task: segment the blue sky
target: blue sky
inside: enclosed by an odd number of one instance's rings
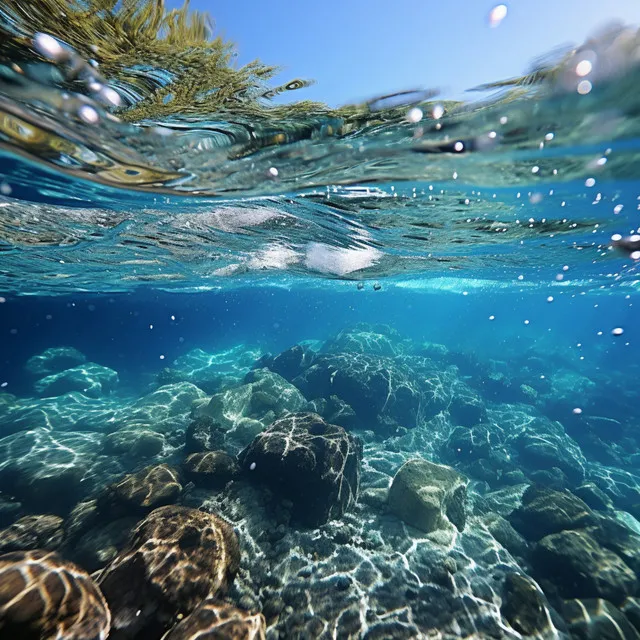
[[[298,77],[316,80],[315,86],[288,95],[292,98],[320,100],[335,106],[390,92],[419,87],[436,87],[444,91],[444,97],[461,98],[465,89],[481,83],[518,75],[527,69],[531,60],[563,44],[580,43],[598,27],[613,19],[640,25],[640,0],[515,0],[507,3],[508,15],[498,28],[488,28],[487,17],[495,3],[478,0],[326,0],[320,3],[301,0],[191,0],[191,8],[208,11],[214,18],[217,31],[237,44],[238,62],[242,64],[258,57],[267,63],[284,67],[279,80],[284,81]],[[182,4],[176,0],[169,0],[169,7]]]

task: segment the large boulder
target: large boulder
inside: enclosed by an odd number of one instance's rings
[[[162,453],[165,447],[165,439],[164,435],[148,429],[139,429],[127,428],[108,434],[105,438],[103,447],[105,454],[110,455],[126,456],[133,459],[143,459],[152,458]]]
[[[185,453],[194,453],[218,450],[222,448],[224,444],[225,429],[209,416],[202,415],[193,419],[187,428],[185,436]]]
[[[252,481],[269,487],[281,496],[293,502],[292,519],[305,526],[315,527],[335,518],[340,518],[357,499],[359,490],[362,447],[360,441],[339,426],[326,423],[319,415],[311,413],[298,413],[288,415],[275,422],[255,439],[239,456],[240,466]]]
[[[535,571],[540,578],[553,584],[563,598],[603,598],[615,604],[621,603],[626,597],[635,595],[638,587],[637,579],[633,571],[615,553],[603,548],[588,532],[571,530],[545,536],[535,547],[532,560]]]
[[[26,371],[35,377],[41,378],[47,376],[58,373],[85,363],[86,359],[85,355],[73,347],[66,347],[50,347],[40,354],[32,356],[27,362],[25,366]]]
[[[178,613],[187,615],[206,599],[221,596],[234,579],[239,567],[240,555],[238,540],[233,528],[225,521],[212,514],[183,507],[168,506],[154,510],[135,528],[128,544],[102,572],[98,581],[108,603],[113,617],[112,626],[118,638],[158,638],[173,621]]]
[[[111,616],[104,597],[90,576],[81,568],[64,560],[54,552],[29,551],[10,553],[0,556],[0,637],[7,640],[29,639],[102,640],[109,636]]]
[[[517,573],[508,573],[505,578],[501,612],[513,629],[524,636],[532,636],[543,637],[551,632],[553,628],[550,615],[550,608],[543,593],[533,580],[524,575]]]
[[[116,388],[119,380],[117,371],[92,362],[88,362],[60,372],[49,375],[35,382],[34,387],[39,396],[59,396],[76,391],[94,399],[108,394]]]
[[[465,507],[468,480],[450,467],[436,464],[420,458],[408,460],[399,470],[394,478],[389,491],[388,502],[390,510],[407,524],[426,532],[430,532],[446,527],[450,523],[460,530],[464,528],[466,520]]]
[[[392,357],[406,351],[406,344],[395,330],[388,326],[381,325],[373,326],[365,324],[359,324],[354,327],[342,330],[324,344],[323,351],[329,353],[355,353],[386,356]]]
[[[565,601],[562,608],[562,614],[568,625],[571,638],[578,640],[638,640],[640,635],[622,611],[605,599],[574,599]]]

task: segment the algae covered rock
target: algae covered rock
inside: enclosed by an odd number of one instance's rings
[[[573,599],[565,601],[562,610],[563,616],[568,625],[571,637],[581,640],[637,640],[640,636],[628,618],[616,607],[605,599],[591,598],[593,599]]]
[[[134,529],[128,544],[113,560],[100,575],[98,582],[112,612],[114,633],[120,633],[124,637],[160,637],[178,613],[187,615],[208,598],[221,596],[234,579],[239,567],[240,555],[238,540],[232,526],[215,515],[184,507],[168,506],[154,510]]]
[[[101,495],[98,501],[99,510],[103,513],[116,512],[129,513],[145,513],[161,506],[170,504],[176,501],[182,493],[183,487],[178,470],[165,464],[147,466],[136,473],[126,475],[122,480],[109,486],[105,492]]]
[[[150,458],[162,453],[165,446],[165,438],[163,434],[160,434],[148,429],[123,429],[107,435],[104,441],[104,452],[109,455],[124,455],[140,459]]]
[[[535,582],[526,576],[516,573],[508,573],[505,579],[501,613],[515,630],[525,636],[542,635],[552,629],[549,607],[545,597]]]
[[[213,396],[207,406],[200,409],[198,413],[202,416],[208,416],[227,431],[227,438],[237,442],[241,446],[246,446],[264,427],[285,414],[299,411],[306,406],[306,401],[298,389],[280,376],[266,369],[253,370],[246,376],[244,384]]]
[[[552,489],[530,486],[524,493],[522,497],[522,506],[513,511],[510,517],[510,521],[514,528],[529,540],[536,541],[550,534],[570,529],[576,529],[595,524],[597,520],[590,508],[579,498],[568,491],[557,491]]]
[[[288,415],[275,422],[257,437],[239,456],[240,465],[251,481],[268,486],[280,496],[293,502],[293,519],[302,525],[314,527],[341,516],[357,499],[359,488],[362,447],[359,441],[341,427],[326,423],[319,415],[311,413],[297,413]]]
[[[97,398],[107,394],[115,389],[119,380],[117,371],[92,362],[88,362],[60,372],[49,375],[37,381],[34,385],[35,391],[41,396],[58,396],[75,391],[93,398]]]
[[[185,436],[185,453],[194,453],[221,449],[224,443],[224,439],[225,429],[209,416],[202,415],[192,420],[187,428]]]
[[[61,638],[68,640],[104,640],[109,635],[111,616],[104,597],[90,576],[81,568],[64,560],[56,552],[29,551],[10,553],[0,556],[0,635],[3,639],[36,638],[48,639]]]
[[[0,553],[6,553],[16,551],[42,550],[53,551],[60,547],[64,539],[64,523],[61,517],[54,515],[32,515],[22,517],[10,526],[0,532]]]
[[[540,577],[552,583],[563,598],[603,598],[615,604],[620,603],[628,596],[636,595],[638,585],[637,579],[633,571],[615,553],[603,548],[588,532],[571,530],[545,536],[535,547],[533,557],[533,565],[536,572]]]
[[[217,639],[242,640],[264,640],[266,631],[266,623],[263,614],[252,614],[242,611],[224,603],[213,601],[207,601],[200,605],[195,610],[168,633],[164,640],[213,640]]]
[[[85,363],[86,359],[85,355],[73,347],[63,347],[52,347],[47,349],[40,354],[32,356],[26,363],[25,368],[27,372],[39,378],[58,373]]]
[[[198,486],[204,486],[214,488],[220,488],[239,474],[239,466],[235,459],[223,451],[210,451],[190,454],[184,461],[182,467],[184,473],[187,478]]]
[[[452,468],[430,462],[419,457],[408,461],[397,472],[390,487],[388,500],[389,508],[392,512],[409,525],[426,532],[430,532],[446,527],[448,522],[454,525],[460,530],[464,528],[466,520],[465,506],[468,480]]]

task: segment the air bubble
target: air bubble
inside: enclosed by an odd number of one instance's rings
[[[498,27],[507,16],[508,12],[508,7],[504,4],[499,4],[494,6],[489,13],[488,19],[489,25],[492,29]]]
[[[617,327],[613,329],[611,333],[615,336],[619,336],[623,334],[624,333],[624,329],[620,327]]]

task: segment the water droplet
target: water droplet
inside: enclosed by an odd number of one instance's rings
[[[591,92],[592,88],[592,84],[590,81],[586,80],[582,80],[582,81],[578,83],[577,90],[579,94],[584,95],[585,95]]]
[[[506,17],[508,13],[508,7],[504,4],[498,4],[492,8],[489,14],[488,18],[489,26],[492,28],[497,28]]]
[[[412,123],[417,123],[421,121],[423,117],[423,113],[421,109],[414,107],[408,111],[407,116],[407,120]]]
[[[576,73],[579,77],[583,77],[589,74],[592,70],[593,66],[591,61],[585,59],[579,62],[576,67]]]

